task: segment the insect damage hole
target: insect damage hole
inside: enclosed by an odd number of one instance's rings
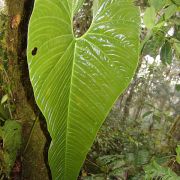
[[[38,48],[36,46],[32,51],[32,55],[35,56],[37,53]]]

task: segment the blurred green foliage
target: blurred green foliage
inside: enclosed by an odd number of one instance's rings
[[[6,120],[5,124],[1,127],[0,128],[0,177],[2,178],[9,177],[10,174],[14,165],[19,148],[20,150],[21,140],[21,125],[14,120]]]
[[[151,180],[155,178],[158,179],[158,178],[164,180],[180,180],[180,177],[175,174],[177,173],[175,173],[169,168],[161,166],[154,161],[153,162],[145,167],[145,174],[146,172],[145,179],[147,180]]]

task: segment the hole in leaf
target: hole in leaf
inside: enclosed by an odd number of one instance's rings
[[[37,53],[38,48],[36,46],[32,51],[32,55],[35,56]]]
[[[73,26],[74,34],[76,38],[80,37],[84,34],[86,33],[90,26],[92,22],[92,9],[93,1],[91,0],[86,0],[83,5],[81,9],[77,12],[73,19]]]

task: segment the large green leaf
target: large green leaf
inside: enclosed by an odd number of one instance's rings
[[[72,23],[74,14],[80,6],[82,0],[36,0],[33,13],[30,21],[28,39],[28,61],[31,80],[33,87],[36,100],[47,121],[48,129],[51,135],[52,139],[51,145],[49,151],[49,163],[51,168],[53,179],[72,180],[76,179],[83,162],[88,152],[99,129],[110,110],[114,102],[129,84],[135,71],[138,60],[139,36],[139,9],[133,5],[133,0],[104,0],[94,1],[96,3],[93,14],[93,21],[88,31],[81,38],[74,38]]]

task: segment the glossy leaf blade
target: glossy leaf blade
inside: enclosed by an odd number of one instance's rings
[[[72,24],[74,12],[80,7],[82,0],[50,0],[36,0],[34,10],[30,21],[28,39],[28,61],[31,80],[33,87],[36,100],[47,121],[48,129],[52,138],[52,142],[49,151],[49,163],[51,168],[53,179],[68,180],[73,180],[77,178],[79,171],[86,156],[100,127],[110,110],[113,104],[118,97],[129,84],[136,68],[138,60],[139,36],[139,13],[138,8],[134,6],[132,0],[102,0],[96,1],[97,5],[92,24],[88,32],[81,37],[76,39],[73,34],[73,29]]]

